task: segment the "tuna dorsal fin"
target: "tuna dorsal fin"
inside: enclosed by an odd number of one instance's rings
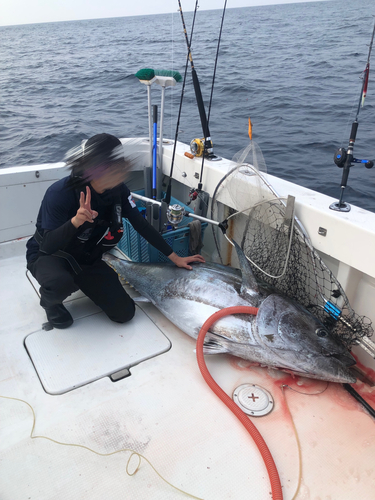
[[[243,251],[237,243],[233,240],[232,240],[234,244],[237,254],[242,275],[242,279],[241,294],[244,294],[252,296],[259,295],[259,289],[258,284],[252,271],[250,264],[246,258]]]

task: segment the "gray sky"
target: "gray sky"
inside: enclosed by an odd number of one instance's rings
[[[0,26],[9,25],[73,20],[142,15],[173,12],[178,10],[178,0],[0,0]],[[227,8],[261,5],[304,2],[314,0],[228,0]],[[199,5],[200,10],[221,9],[224,4],[224,0],[200,0]],[[195,0],[181,0],[183,11],[194,11]]]

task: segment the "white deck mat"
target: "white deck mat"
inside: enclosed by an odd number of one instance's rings
[[[55,395],[64,393],[120,371],[136,365],[145,360],[163,353],[169,350],[171,346],[170,342],[140,308],[136,307],[135,317],[127,324],[119,324],[112,322],[101,312],[76,320],[72,326],[65,330],[54,329],[49,331],[40,330],[27,336],[25,340],[25,345],[43,386],[47,393]],[[81,297],[80,302],[86,299]]]

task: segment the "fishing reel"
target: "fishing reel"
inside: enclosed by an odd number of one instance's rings
[[[360,163],[364,164],[366,168],[370,169],[374,166],[374,162],[366,159],[357,159],[353,157],[353,147],[355,140],[358,123],[354,122],[352,126],[351,138],[350,140],[348,149],[343,148],[339,148],[335,153],[334,158],[334,162],[338,167],[343,169],[341,184],[341,193],[339,201],[333,203],[328,207],[332,210],[342,212],[348,212],[352,209],[349,204],[343,201],[343,195],[345,187],[346,187],[350,169],[353,166],[352,163]]]
[[[339,168],[343,168],[344,165],[347,158],[347,152],[345,148],[339,148],[335,153],[334,158],[334,162]]]
[[[168,209],[167,210],[167,218],[170,224],[175,227],[183,220],[184,214],[185,211],[183,207],[178,204],[173,204],[175,205],[170,205]]]
[[[344,148],[339,148],[335,153],[334,158],[334,162],[339,168],[343,168],[347,159],[348,153],[347,155],[347,150]],[[374,166],[374,162],[366,159],[360,159],[352,158],[351,162],[356,163],[360,163],[364,164],[365,167],[369,169],[373,167]]]
[[[214,161],[218,161],[222,159],[213,153],[213,145],[211,139],[209,138],[205,141],[204,137],[203,139],[196,138],[191,141],[190,146],[191,153],[196,157],[201,157],[204,155],[209,160]]]
[[[204,138],[202,139],[196,138],[192,140],[190,144],[190,149],[192,154],[197,157],[202,157],[203,154],[205,149],[205,143]]]
[[[194,188],[191,188],[189,192],[189,200],[187,201],[187,205],[189,205],[194,201],[197,199],[198,195],[198,190]]]

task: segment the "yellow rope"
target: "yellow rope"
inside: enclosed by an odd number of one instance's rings
[[[299,468],[297,488],[295,494],[291,500],[295,500],[299,493],[301,487],[302,477],[302,454],[300,441],[294,421],[285,395],[284,388],[288,388],[293,391],[299,393],[297,394],[309,395],[309,396],[322,394],[328,387],[329,383],[327,381],[327,385],[323,391],[316,393],[306,393],[297,391],[288,385],[284,384],[280,386],[287,410],[289,414],[294,432],[297,444],[298,450]]]
[[[126,448],[122,449],[109,453],[101,453],[83,445],[71,443],[63,443],[48,437],[44,436],[35,436],[33,435],[35,427],[36,421],[35,413],[33,408],[28,402],[21,399],[11,397],[1,396],[0,394],[0,398],[12,400],[21,402],[29,406],[32,412],[33,416],[33,423],[32,428],[30,434],[30,439],[45,439],[50,441],[56,444],[64,446],[79,447],[101,456],[108,456],[123,452],[131,452],[126,465],[126,471],[129,476],[133,476],[137,473],[139,469],[141,464],[141,460],[144,459],[151,467],[158,476],[167,484],[174,489],[196,500],[203,500],[202,498],[194,496],[175,486],[168,481],[160,474],[146,457],[131,449]],[[138,457],[139,462],[136,468],[133,472],[129,472],[129,465],[133,455]]]

